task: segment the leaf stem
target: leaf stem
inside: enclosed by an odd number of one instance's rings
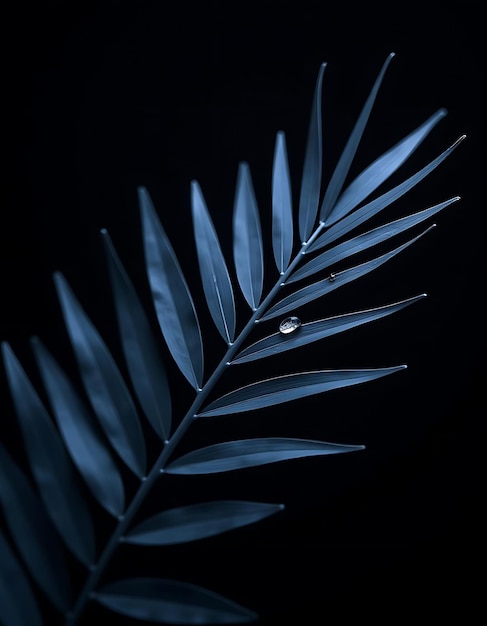
[[[102,552],[97,563],[92,566],[91,571],[72,609],[65,613],[65,626],[75,626],[78,622],[89,601],[96,597],[95,589],[103,574],[111,558],[124,536],[141,505],[159,476],[164,472],[164,468],[174,450],[188,430],[205,400],[226,369],[246,338],[264,313],[306,252],[308,247],[324,228],[324,223],[320,222],[318,226],[307,242],[303,243],[299,252],[258,307],[233,343],[228,348],[225,354],[207,381],[199,392],[182,420],[164,447],[147,476],[143,478],[141,483],[131,502],[123,515],[119,517],[118,523]]]

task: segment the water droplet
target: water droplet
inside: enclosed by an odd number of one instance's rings
[[[279,327],[279,332],[282,334],[289,334],[297,330],[301,325],[301,320],[295,316],[290,317],[286,318],[280,322]]]

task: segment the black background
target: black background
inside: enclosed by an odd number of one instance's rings
[[[136,572],[191,581],[217,591],[260,613],[262,626],[289,622],[303,624],[348,623],[353,616],[396,621],[402,616],[427,615],[434,620],[456,613],[469,623],[481,605],[484,550],[483,477],[485,350],[482,297],[485,283],[484,222],[481,96],[485,80],[479,4],[464,2],[436,10],[402,4],[380,7],[317,2],[283,3],[264,0],[244,3],[202,2],[39,2],[12,7],[3,22],[2,81],[2,198],[0,210],[0,340],[9,342],[35,383],[38,379],[28,344],[29,336],[38,335],[70,373],[75,369],[52,284],[52,271],[61,270],[118,360],[122,362],[99,231],[106,227],[156,326],[144,272],[136,192],[138,185],[147,186],[193,291],[205,332],[207,372],[218,362],[224,348],[207,314],[199,282],[190,217],[189,184],[193,178],[200,182],[231,268],[231,215],[238,162],[248,161],[261,211],[264,237],[270,242],[270,182],[275,132],[285,130],[296,205],[311,101],[319,65],[326,61],[323,98],[324,178],[328,178],[361,107],[388,53],[395,51],[357,156],[355,174],[442,106],[449,112],[390,183],[401,181],[465,133],[468,139],[428,178],[387,211],[391,219],[459,195],[463,199],[438,215],[436,229],[380,270],[298,312],[304,321],[383,304],[425,292],[430,297],[390,318],[262,365],[244,366],[221,390],[267,376],[306,370],[408,364],[407,371],[366,385],[294,402],[273,409],[197,423],[180,449],[251,436],[287,436],[366,444],[365,452],[293,462],[191,481],[168,479],[161,493],[174,504],[221,497],[286,503],[286,511],[264,522],[218,538],[177,549],[121,552],[106,578]],[[2,370],[0,435],[22,462],[22,446]],[[170,373],[177,422],[192,393],[160,341]],[[276,279],[269,247],[266,287]],[[112,620],[104,610],[93,607],[86,614]],[[249,310],[239,299],[238,320],[241,324]],[[158,490],[146,507],[158,511]],[[101,538],[109,523],[101,517]],[[134,623],[117,617],[112,623]]]

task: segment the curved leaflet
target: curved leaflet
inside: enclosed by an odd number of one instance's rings
[[[123,482],[118,469],[103,439],[102,434],[87,407],[66,375],[38,338],[32,338],[32,346],[59,430],[68,451],[90,491],[103,508],[113,515],[118,516],[123,512],[125,499]]]
[[[218,330],[227,343],[233,342],[235,331],[235,306],[233,292],[225,260],[199,184],[195,180],[191,184],[191,202],[195,240],[200,271],[204,291],[209,310]]]
[[[139,186],[138,193],[141,216],[146,267],[156,313],[161,330],[170,352],[179,368],[191,385],[196,389],[201,388],[203,376],[203,352],[200,328],[192,298],[173,249],[159,221],[147,190]]]
[[[88,566],[94,562],[95,547],[93,523],[85,500],[80,490],[78,479],[71,461],[64,447],[61,439],[35,390],[27,377],[25,372],[8,345],[4,343],[2,349],[8,381],[17,415],[19,420],[30,465],[42,499],[49,515],[66,544],[81,562]]]
[[[283,509],[285,505],[233,500],[210,501],[171,509],[155,515],[141,523],[129,532],[124,538],[125,542],[147,545],[170,545],[197,540],[220,534],[261,520]]]
[[[120,457],[134,473],[140,477],[144,476],[146,464],[146,449],[140,422],[134,404],[119,370],[101,337],[81,307],[61,273],[55,273],[54,279],[65,322],[88,398],[97,417],[110,442]]]
[[[142,620],[172,624],[229,624],[255,621],[258,617],[255,613],[215,593],[198,586],[184,582],[155,578],[133,578],[114,582],[104,587],[95,595],[95,599],[104,606],[122,614]]]
[[[120,337],[127,367],[135,392],[146,417],[159,437],[164,440],[168,439],[171,429],[171,397],[165,368],[156,346],[156,341],[149,325],[148,319],[135,290],[115,250],[107,231],[103,228],[102,234],[112,286]]]
[[[262,237],[259,214],[251,179],[249,167],[246,163],[241,163],[238,171],[233,218],[233,241],[234,259],[238,281],[244,296],[252,310],[256,310],[261,299],[263,284],[263,250]]]
[[[350,452],[363,450],[365,446],[337,444],[312,440],[288,438],[260,438],[256,439],[239,440],[212,445],[186,454],[172,462],[166,467],[165,472],[172,474],[191,475],[218,473],[293,459]]]
[[[278,132],[276,138],[272,175],[272,241],[274,257],[278,270],[282,274],[288,267],[293,247],[293,225],[292,202],[291,184],[284,132]]]
[[[256,342],[243,350],[231,361],[231,365],[244,363],[274,355],[292,349],[306,345],[313,342],[379,319],[397,311],[425,297],[426,293],[400,302],[380,307],[336,316],[304,324],[300,327],[298,331],[286,337],[279,332],[266,337]]]
[[[0,502],[5,520],[11,535],[26,567],[39,587],[56,608],[63,612],[69,606],[71,591],[69,572],[66,559],[59,539],[40,499],[25,476],[0,443]]]

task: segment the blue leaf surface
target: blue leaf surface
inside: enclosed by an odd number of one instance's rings
[[[425,297],[425,293],[421,295],[399,302],[381,307],[344,314],[308,323],[302,324],[297,331],[287,335],[278,332],[261,339],[243,350],[231,361],[231,365],[244,363],[274,355],[292,349],[306,345],[313,342],[379,319],[398,311]]]
[[[264,380],[246,386],[226,394],[211,403],[197,415],[200,417],[218,416],[237,413],[266,407],[285,402],[373,380],[404,369],[405,365],[385,368],[349,370],[326,370],[287,375]]]
[[[322,82],[326,63],[323,63],[320,67],[315,87],[311,111],[303,169],[299,206],[299,231],[301,242],[305,242],[313,231],[318,210],[321,187],[322,163]]]
[[[320,215],[321,219],[328,227],[346,215],[356,207],[396,171],[411,155],[439,121],[446,115],[446,109],[440,109],[415,130],[378,158],[360,173],[344,191],[332,209],[326,221]]]
[[[261,298],[263,285],[263,250],[262,237],[259,214],[254,192],[249,168],[246,163],[241,163],[238,171],[233,218],[233,242],[234,258],[237,276],[242,292],[250,307],[255,311],[258,306]]]
[[[291,184],[284,132],[278,132],[276,138],[272,176],[272,241],[274,257],[279,272],[283,273],[287,268],[291,257],[293,246],[293,225],[292,202]]]
[[[114,516],[120,515],[124,509],[124,488],[120,473],[108,449],[98,425],[69,379],[58,364],[39,339],[33,338],[32,343],[33,349],[47,394],[61,435],[68,451],[90,491],[102,507]]]
[[[419,212],[388,223],[361,234],[331,248],[307,262],[297,269],[286,282],[286,285],[310,276],[317,272],[336,264],[356,254],[364,251],[410,229],[436,214],[454,202],[458,201],[460,197],[456,197]]]
[[[95,554],[95,544],[93,523],[87,503],[81,492],[78,477],[61,439],[51,419],[22,367],[8,344],[4,343],[2,349],[6,373],[14,404],[20,425],[26,450],[33,476],[37,484],[41,498],[49,515],[66,544],[81,562],[88,566],[93,563]]]
[[[17,549],[26,567],[39,587],[56,608],[63,611],[70,605],[71,587],[68,566],[59,539],[39,497],[4,447],[0,443],[0,504],[3,511],[3,516]]]
[[[60,273],[55,273],[54,279],[65,322],[86,392],[95,413],[108,439],[120,457],[134,473],[140,477],[144,475],[146,464],[146,449],[140,422],[135,406],[120,372],[104,342],[75,297],[66,280]]]
[[[146,417],[159,437],[164,440],[169,438],[171,430],[171,397],[166,372],[145,312],[134,288],[115,250],[107,231],[102,229],[103,239],[113,291],[115,306],[121,341],[127,367],[135,392]]]
[[[224,257],[199,184],[194,180],[191,185],[191,202],[195,240],[200,271],[204,291],[209,310],[218,330],[227,343],[233,342],[235,330],[235,306],[232,286]]]
[[[328,278],[312,284],[299,290],[284,298],[269,309],[261,319],[263,321],[284,314],[318,298],[354,280],[363,276],[382,265],[415,242],[422,236],[431,230],[435,226],[431,226],[424,232],[389,252],[364,263],[346,270],[330,274]]]
[[[203,353],[201,333],[197,316],[191,295],[174,251],[157,216],[148,192],[144,187],[140,187],[138,192],[142,223],[146,267],[156,313],[161,330],[170,352],[179,368],[191,385],[196,389],[201,388],[203,376]]]
[[[230,624],[257,621],[257,614],[215,593],[195,585],[178,581],[155,578],[133,578],[114,582],[104,587],[95,595],[95,599],[104,606],[114,611],[137,619],[170,624]]]
[[[286,438],[260,438],[234,441],[216,444],[190,452],[175,460],[166,467],[165,472],[172,474],[192,475],[217,473],[289,460],[308,457],[328,455],[363,450],[365,446],[337,444],[313,440]]]
[[[175,508],[156,514],[138,525],[125,536],[124,541],[131,543],[149,545],[169,545],[192,541],[220,534],[261,520],[283,509],[285,505],[233,500],[222,500],[218,501],[206,502]]]
[[[311,252],[330,244],[337,239],[343,236],[377,214],[398,199],[422,180],[445,160],[461,142],[466,138],[464,134],[453,144],[437,157],[416,173],[399,184],[370,202],[360,207],[333,225],[309,245],[306,252]]]
[[[4,626],[42,626],[43,622],[36,599],[28,579],[0,529],[0,623]]]
[[[331,178],[327,186],[323,201],[320,210],[320,220],[326,222],[329,215],[334,208],[337,199],[341,191],[366,126],[379,89],[386,71],[389,65],[391,60],[395,55],[391,52],[384,63],[352,131]]]

